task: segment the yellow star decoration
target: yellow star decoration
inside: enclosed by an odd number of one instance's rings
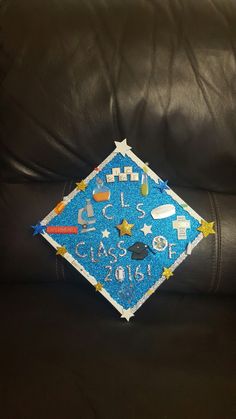
[[[64,246],[60,247],[58,247],[57,250],[56,255],[59,255],[64,256],[64,255],[67,251],[66,247]]]
[[[117,228],[120,232],[120,236],[127,235],[131,236],[132,234],[131,230],[134,226],[134,224],[130,224],[124,219],[121,224],[120,224],[116,226]]]
[[[149,168],[148,169],[148,164],[147,162],[143,168],[143,170],[146,174],[147,173]]]
[[[99,281],[95,286],[95,290],[97,291],[101,291],[103,287],[101,283]]]
[[[202,220],[201,221],[201,226],[196,229],[200,231],[201,233],[202,231],[203,236],[206,237],[210,234],[215,234],[214,227],[214,222],[209,222]]]
[[[154,290],[150,288],[146,293],[147,296],[149,296],[153,294],[154,292]]]
[[[84,191],[85,191],[85,190],[87,186],[87,185],[83,179],[81,182],[76,183],[76,186],[77,190]]]
[[[173,274],[171,270],[172,269],[166,268],[164,268],[162,275],[166,277],[166,279],[169,279],[172,275],[173,277]]]

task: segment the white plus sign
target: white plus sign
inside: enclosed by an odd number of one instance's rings
[[[177,229],[178,239],[181,240],[186,239],[187,237],[186,232],[187,228],[190,228],[190,220],[186,220],[185,216],[177,216],[177,219],[174,221],[172,223],[174,229]]]

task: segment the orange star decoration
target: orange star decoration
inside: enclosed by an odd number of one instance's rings
[[[76,186],[77,190],[84,191],[85,191],[85,190],[87,186],[87,185],[83,179],[81,182],[76,183]]]
[[[172,269],[166,268],[164,268],[162,275],[166,277],[166,279],[169,279],[172,275],[173,277],[173,274],[171,270]]]
[[[101,283],[99,281],[95,286],[95,290],[97,291],[101,291],[103,287]]]
[[[60,247],[58,247],[57,250],[56,255],[59,255],[64,256],[64,255],[67,251],[66,247],[64,246]]]
[[[204,220],[201,220],[201,226],[196,229],[200,231],[201,233],[202,231],[203,236],[206,237],[211,234],[215,234],[214,226],[214,222],[208,222]]]
[[[131,230],[134,226],[134,224],[130,224],[124,219],[121,224],[120,224],[116,226],[117,228],[120,232],[120,236],[127,235],[131,236],[132,234]]]

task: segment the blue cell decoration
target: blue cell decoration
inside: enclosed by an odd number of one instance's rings
[[[63,257],[70,263],[93,285],[95,290],[100,293],[117,309],[121,316],[128,321],[145,301],[154,293],[164,280],[174,276],[174,271],[192,251],[202,238],[214,233],[214,222],[208,223],[183,201],[168,185],[131,151],[131,147],[127,145],[127,140],[115,142],[116,148],[87,178],[78,181],[74,190],[59,203],[55,207],[42,221],[34,226],[34,235],[41,234],[56,250],[57,257]]]

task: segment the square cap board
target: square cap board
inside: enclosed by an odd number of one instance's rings
[[[112,153],[85,179],[79,181],[73,191],[60,202],[56,206],[41,222],[33,226],[33,235],[40,234],[56,249],[57,257],[63,257],[70,263],[94,286],[95,290],[103,295],[118,311],[122,317],[128,321],[145,301],[153,294],[163,281],[173,276],[175,270],[191,253],[194,248],[203,238],[215,233],[214,228],[214,222],[207,222],[187,204],[168,186],[168,182],[164,181],[133,153],[126,140],[115,142],[116,147]]]

